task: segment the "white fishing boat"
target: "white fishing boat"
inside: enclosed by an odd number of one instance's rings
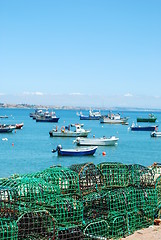
[[[127,124],[125,125],[129,124],[127,122],[129,118],[127,117],[121,117],[119,113],[117,114],[110,113],[106,116],[101,116],[100,119],[100,123],[115,124]]]
[[[86,130],[82,128],[83,124],[71,124],[67,126],[62,126],[60,131],[59,129],[58,131],[58,127],[55,128],[50,131],[49,134],[52,137],[87,137],[87,135],[92,131],[90,130]],[[71,130],[71,127],[76,128],[73,130]]]
[[[151,137],[161,137],[161,132],[154,131],[151,133]]]
[[[120,138],[114,137],[116,136],[112,136],[108,138],[104,137],[98,138],[92,137],[94,138],[83,138],[77,137],[76,140],[74,140],[75,143],[80,146],[112,146],[116,145],[119,139]]]

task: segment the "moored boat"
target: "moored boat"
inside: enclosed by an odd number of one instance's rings
[[[60,118],[56,116],[55,112],[50,112],[52,113],[46,112],[44,113],[43,113],[40,115],[36,115],[36,122],[58,122],[58,121]]]
[[[0,118],[8,118],[8,116],[6,115],[1,115]]]
[[[100,138],[81,138],[79,137],[75,139],[77,140],[74,140],[75,143],[80,146],[112,146],[116,145],[117,141],[118,143],[119,138],[114,137],[116,136],[112,136],[108,138],[104,137]]]
[[[4,125],[0,125],[0,133],[8,133],[12,132],[15,128],[14,128],[11,126]]]
[[[136,125],[133,123],[130,128],[132,132],[133,131],[153,131],[157,130],[158,126],[157,125],[151,126],[140,126]]]
[[[59,156],[79,156],[92,155],[96,152],[97,148],[97,146],[93,147],[82,148],[70,149],[63,149],[61,145],[58,145],[55,151],[54,148],[52,151],[53,153],[57,151]]]
[[[119,113],[117,114],[110,113],[106,116],[105,114],[105,116],[101,116],[100,119],[100,123],[115,124],[122,124],[124,125],[129,124],[127,122],[129,118],[130,117],[121,117]]]
[[[98,110],[97,113],[95,110],[95,112],[91,110],[89,111],[89,115],[86,115],[80,114],[80,120],[99,120],[101,116],[101,114]]]
[[[148,115],[150,116],[146,118],[142,117],[137,117],[137,122],[154,122],[158,119],[157,118],[155,115],[151,114]]]
[[[92,131],[90,130],[86,130],[82,128],[83,124],[71,124],[67,126],[63,126],[62,125],[61,130],[57,130],[59,129],[57,127],[53,129],[49,132],[49,135],[52,137],[79,137],[77,136],[82,137],[87,137],[87,135]],[[71,130],[71,127],[74,127],[75,129],[76,130]]]
[[[155,131],[154,130],[151,134],[151,137],[161,137],[161,132]]]

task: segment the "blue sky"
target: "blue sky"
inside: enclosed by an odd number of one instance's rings
[[[42,104],[58,105],[97,106],[150,107],[161,108],[161,0],[155,0],[42,0],[6,0],[0,0],[0,80],[1,84],[0,91],[0,102]]]

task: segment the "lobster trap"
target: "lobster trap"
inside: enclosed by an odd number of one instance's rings
[[[127,213],[128,221],[128,233],[131,234],[135,232],[137,230],[142,228],[146,228],[153,224],[154,220],[154,216],[155,212],[150,206],[147,206],[143,209],[135,209],[132,211]]]
[[[95,220],[88,222],[87,222],[83,228],[83,232],[84,238],[82,239],[86,240],[99,239],[105,240],[108,239],[109,235],[109,226],[106,220],[102,219],[95,219]]]
[[[97,165],[101,172],[103,176],[103,180],[105,188],[112,188],[123,187],[127,187],[129,184],[129,172],[128,165],[123,165],[125,164],[114,162],[116,163],[105,162]]]
[[[150,169],[147,167],[145,167],[141,165],[137,164],[132,164],[134,165],[129,165],[129,182],[131,186],[142,187],[148,187],[153,186],[155,185],[154,176],[154,172]]]
[[[46,201],[41,207],[44,209],[48,210],[56,220],[58,225],[58,227],[64,227],[62,228],[68,227],[81,226],[83,221],[83,204],[79,196],[77,195],[72,195],[74,196],[68,195],[63,195],[58,197],[54,197],[51,199]]]
[[[157,196],[155,188],[145,188],[139,189],[141,188],[137,188],[135,189],[136,193],[136,205],[137,209],[141,209],[144,210],[144,208],[148,207],[155,210],[157,209]]]
[[[109,238],[115,239],[117,238],[124,237],[128,234],[127,215],[126,213],[113,212],[109,212],[107,220],[108,218],[109,230]]]
[[[10,190],[10,194],[7,199],[11,199],[12,194],[15,198],[16,196],[16,203],[14,203],[20,206],[18,207],[31,207],[33,208],[38,202],[38,204],[42,204],[46,199],[49,199],[56,195],[60,195],[59,189],[55,186],[54,186],[49,183],[48,183],[42,179],[38,178],[18,178],[14,179],[9,179],[6,181],[1,182],[1,183],[0,187],[4,189],[7,188],[12,190]],[[2,195],[7,194],[6,191]],[[0,193],[2,193],[2,189],[1,191]]]
[[[31,212],[26,212],[21,215],[17,220],[16,222],[18,227],[18,240],[24,239],[47,240],[45,239],[51,240],[56,239],[57,235],[57,228],[56,221],[51,215],[48,211],[33,211]]]
[[[92,163],[85,163],[83,164],[79,164],[71,165],[70,168],[78,174],[79,184],[80,190],[82,195],[84,195],[89,194],[89,193],[98,191],[102,189],[104,185],[103,184],[103,178],[101,173],[99,169]]]
[[[53,166],[53,167],[48,168],[43,171],[42,172],[37,174],[37,177],[41,177],[42,178],[49,183],[59,188],[61,194],[79,194],[79,181],[78,174],[70,169],[57,166]]]

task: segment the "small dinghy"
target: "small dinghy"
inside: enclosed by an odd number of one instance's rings
[[[93,147],[82,148],[68,149],[63,149],[61,145],[58,145],[55,151],[54,148],[52,151],[53,153],[57,151],[59,156],[79,156],[92,155],[96,152],[97,148],[97,146]]]

